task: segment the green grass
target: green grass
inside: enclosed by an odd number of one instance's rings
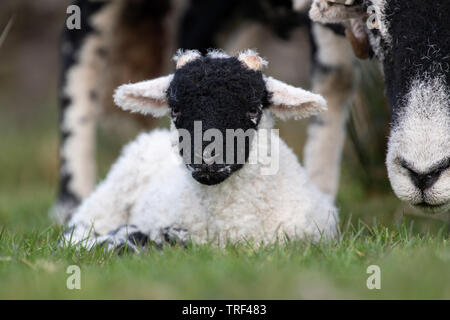
[[[189,245],[187,249],[176,247],[167,247],[161,250],[153,248],[138,256],[130,255],[121,256],[98,249],[89,251],[58,247],[57,240],[61,230],[51,227],[22,234],[3,230],[0,234],[0,280],[0,298],[141,298],[160,299],[169,298],[212,299],[247,298],[266,299],[352,298],[422,298],[450,298],[449,275],[450,252],[447,241],[442,234],[421,236],[413,235],[406,225],[393,230],[383,227],[369,227],[361,225],[346,230],[340,243],[315,245],[295,242],[290,242],[259,248],[248,245],[230,245],[225,249],[217,249],[207,245]],[[81,269],[81,290],[70,291],[66,287],[66,268],[70,265],[78,265]],[[366,286],[366,268],[374,264],[381,267],[381,290],[368,290]]]
[[[166,247],[161,250],[152,248],[140,255],[119,255],[98,249],[89,251],[58,247],[58,238],[62,230],[52,225],[47,213],[54,199],[56,176],[56,121],[51,110],[44,110],[41,114],[19,115],[0,112],[0,263],[0,299],[25,298],[123,298],[250,299],[366,298],[371,299],[388,298],[424,299],[435,298],[450,298],[450,252],[448,223],[440,220],[412,216],[410,210],[399,202],[385,185],[367,186],[361,169],[357,164],[351,150],[347,150],[344,160],[342,183],[338,199],[342,221],[343,238],[337,243],[312,245],[307,243],[289,242],[258,248],[243,244],[231,245],[224,249],[192,244],[186,249],[178,247]],[[98,158],[103,176],[119,151],[121,144],[132,136],[107,134],[99,133],[101,146]],[[66,270],[69,265],[78,265],[81,269],[81,290],[67,290],[66,285],[67,275]],[[381,290],[368,290],[366,286],[367,275],[366,270],[369,265],[378,265],[381,269]],[[301,151],[301,145],[293,147]]]

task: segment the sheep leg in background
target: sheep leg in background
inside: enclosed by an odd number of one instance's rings
[[[311,179],[322,191],[334,199],[338,189],[341,158],[346,132],[346,122],[348,117],[350,101],[356,84],[355,61],[352,49],[344,34],[344,30],[334,26],[314,24],[312,31],[317,50],[314,57],[314,72],[312,88],[314,92],[321,94],[328,102],[328,111],[313,118],[308,129],[308,136],[304,151],[304,164]]]
[[[80,201],[92,191],[95,185],[96,170],[95,159],[95,147],[96,113],[98,109],[97,94],[99,75],[98,69],[100,56],[97,52],[101,46],[101,40],[100,35],[92,24],[91,18],[105,6],[103,2],[77,1],[82,13],[80,29],[70,29],[65,26],[61,42],[62,72],[59,90],[60,114],[60,138],[59,155],[60,159],[59,180],[59,189],[57,202],[51,212],[52,217],[59,223],[66,222]]]
[[[140,125],[148,129],[154,126],[155,118],[125,115],[113,105],[112,98],[114,89],[121,83],[142,80],[160,75],[168,64],[168,52],[174,44],[169,39],[174,38],[174,27],[170,26],[177,17],[177,10],[171,10],[171,2],[164,0],[151,1],[141,0],[131,1],[125,0],[105,2],[96,2],[84,0],[79,0],[74,3],[79,5],[82,13],[81,29],[65,29],[63,33],[62,51],[63,63],[62,81],[60,87],[61,120],[60,125],[61,136],[60,147],[60,178],[58,200],[51,213],[54,219],[61,224],[67,222],[80,202],[93,191],[96,179],[96,166],[95,155],[97,118],[102,112],[115,114],[138,121]]]

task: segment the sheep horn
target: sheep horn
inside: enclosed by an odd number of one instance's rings
[[[268,64],[267,61],[260,57],[256,52],[251,50],[247,50],[247,51],[240,54],[239,53],[238,59],[246,66],[250,69],[256,71],[260,71]]]
[[[177,53],[173,58],[176,63],[176,69],[180,69],[181,68],[188,63],[195,60],[200,57],[201,57],[201,53],[199,51],[195,50],[187,50],[185,51],[180,49]]]

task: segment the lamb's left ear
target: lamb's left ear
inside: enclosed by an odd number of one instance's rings
[[[298,88],[289,85],[271,77],[267,77],[265,79],[267,91],[272,95],[270,101],[271,105],[270,108],[273,114],[282,119],[287,119],[292,117],[297,118],[305,118],[326,110],[327,108],[326,100],[320,95]]]
[[[114,100],[116,104],[124,110],[152,115],[156,117],[161,117],[167,114],[169,110],[166,92],[173,78],[173,74],[151,80],[144,81],[133,84],[129,84],[123,85],[117,88],[114,95]]]

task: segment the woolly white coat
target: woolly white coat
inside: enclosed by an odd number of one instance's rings
[[[88,234],[104,235],[126,224],[135,225],[143,233],[149,235],[150,239],[159,243],[163,242],[163,231],[172,228],[185,230],[188,237],[197,242],[212,242],[220,246],[224,245],[226,241],[253,240],[257,245],[261,242],[268,243],[285,239],[285,235],[291,239],[309,239],[313,241],[334,238],[338,235],[338,222],[337,211],[330,200],[313,185],[294,154],[277,135],[272,134],[270,143],[279,143],[279,171],[272,175],[260,175],[261,164],[248,163],[224,182],[214,186],[202,185],[193,179],[173,147],[174,135],[167,130],[157,130],[150,133],[145,133],[140,135],[126,147],[106,178],[92,195],[85,200],[68,225],[76,228],[71,236],[73,243],[86,238]],[[260,152],[267,151],[268,143],[259,139],[251,148],[249,162]],[[271,128],[270,115],[264,114],[260,128]]]
[[[265,78],[266,87],[271,96],[270,107],[264,111],[259,122],[257,138],[252,140],[248,162],[240,169],[218,185],[208,186],[197,182],[184,164],[178,150],[178,132],[172,120],[171,130],[159,130],[141,135],[127,146],[118,160],[112,167],[107,177],[81,205],[69,223],[71,232],[66,234],[66,239],[72,242],[86,241],[88,246],[104,241],[119,245],[128,238],[128,227],[136,234],[142,234],[159,244],[166,240],[209,242],[222,246],[228,241],[252,240],[256,244],[273,242],[287,237],[291,239],[308,239],[316,241],[335,238],[338,234],[338,222],[337,211],[330,199],[311,182],[292,151],[284,143],[272,129],[273,123],[270,112],[281,118],[310,116],[326,109],[326,102],[321,96],[286,84],[272,78]],[[161,116],[169,112],[166,93],[174,75],[170,75],[151,80],[119,87],[115,94],[115,103],[126,110]],[[257,71],[268,63],[252,51],[246,51],[237,57],[245,67]],[[201,55],[195,51],[186,51],[175,57],[178,69]],[[264,170],[275,164],[275,170]],[[214,51],[212,58],[221,59]]]

